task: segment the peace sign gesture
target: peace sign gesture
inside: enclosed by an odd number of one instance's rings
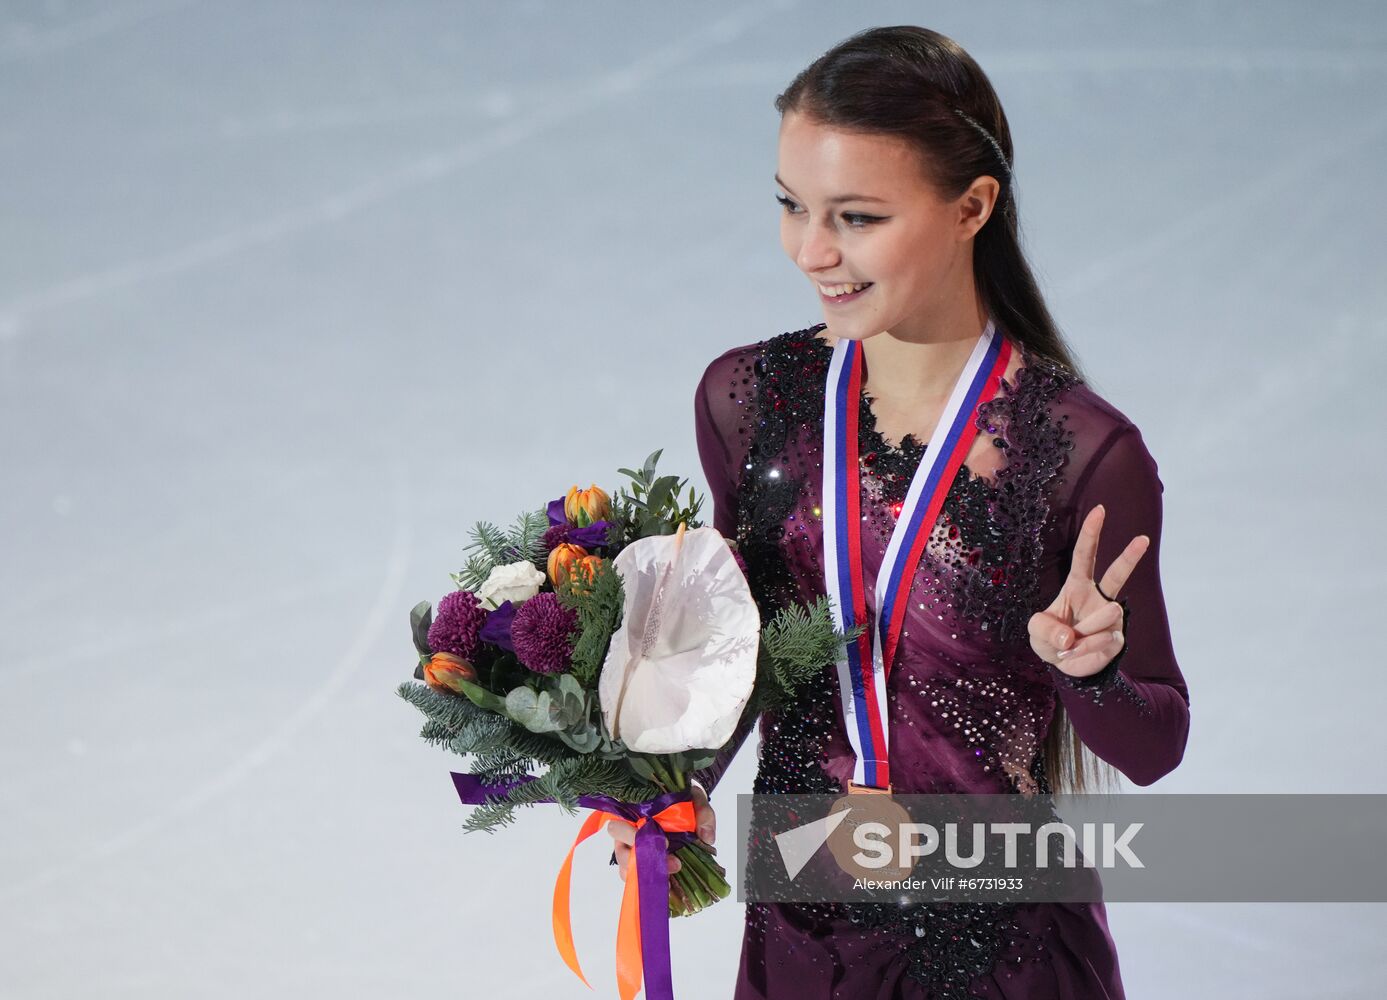
[[[1098,543],[1105,512],[1101,504],[1094,507],[1085,518],[1076,541],[1070,571],[1055,600],[1043,611],[1035,613],[1029,621],[1030,645],[1039,657],[1072,677],[1081,678],[1098,673],[1116,657],[1125,644],[1122,607],[1115,599],[1149,545],[1151,540],[1145,535],[1135,536],[1106,570],[1099,583],[1094,576]]]

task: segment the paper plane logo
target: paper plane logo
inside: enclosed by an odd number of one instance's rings
[[[794,879],[834,831],[848,817],[848,810],[843,810],[774,836],[789,878]]]

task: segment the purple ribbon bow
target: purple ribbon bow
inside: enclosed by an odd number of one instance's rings
[[[646,1000],[674,1000],[669,939],[669,874],[665,857],[670,852],[698,839],[693,831],[666,832],[653,818],[675,803],[692,800],[691,792],[685,790],[667,792],[649,801],[635,803],[622,801],[603,795],[583,795],[578,797],[579,804],[585,807],[622,816],[634,825],[642,818],[649,820],[637,830],[635,841],[640,909],[641,952]],[[523,776],[507,782],[488,784],[469,774],[450,772],[462,803],[470,805],[487,804],[488,796],[497,797],[516,787],[538,779],[533,776]],[[533,801],[554,802],[552,797]]]

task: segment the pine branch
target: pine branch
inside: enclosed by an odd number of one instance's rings
[[[463,696],[439,691],[423,683],[408,681],[400,684],[396,693],[420,710],[424,715],[444,728],[456,734],[470,721],[491,715]]]
[[[486,832],[491,833],[503,827],[511,824],[514,820],[515,805],[504,801],[476,805],[468,815],[463,824],[465,832]]]
[[[452,575],[453,580],[463,589],[474,591],[479,589],[496,566],[525,561],[529,562],[539,568],[543,568],[548,559],[543,544],[543,537],[549,526],[547,509],[521,513],[507,532],[488,521],[478,521],[471,530],[471,542],[463,549],[468,555],[464,569]]]
[[[461,755],[483,753],[509,747],[514,724],[500,716],[487,713],[481,716],[468,721],[459,731],[453,734],[448,744],[452,751]]]
[[[421,738],[432,745],[441,747],[445,747],[452,741],[454,734],[451,729],[434,719],[429,719],[425,723],[420,733]]]
[[[489,750],[478,754],[471,767],[471,773],[480,780],[486,783],[505,783],[531,773],[533,763],[530,759],[516,753],[508,747]]]
[[[523,513],[519,516],[508,538],[510,547],[516,554],[510,561],[525,559],[539,566],[547,563],[547,554],[543,545],[543,538],[549,526],[547,509]]]

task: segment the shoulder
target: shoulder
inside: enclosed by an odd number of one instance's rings
[[[1158,494],[1163,490],[1156,463],[1137,424],[1117,406],[1085,383],[1075,380],[1055,396],[1051,417],[1064,427],[1068,438],[1067,475],[1070,485],[1069,496],[1075,499],[1103,483],[1123,482],[1131,489],[1140,489]]]
[[[727,348],[706,364],[699,382],[699,395],[725,388],[730,391],[751,386],[764,372],[777,370],[778,364],[808,353],[822,353],[830,350],[825,340],[817,334],[826,326],[819,323],[804,328],[789,331],[761,340]]]
[[[1101,395],[1085,382],[1073,381],[1064,387],[1057,395],[1053,409],[1056,415],[1075,425],[1076,434],[1082,432],[1085,437],[1104,439],[1128,433],[1139,433],[1133,421],[1113,403]]]

